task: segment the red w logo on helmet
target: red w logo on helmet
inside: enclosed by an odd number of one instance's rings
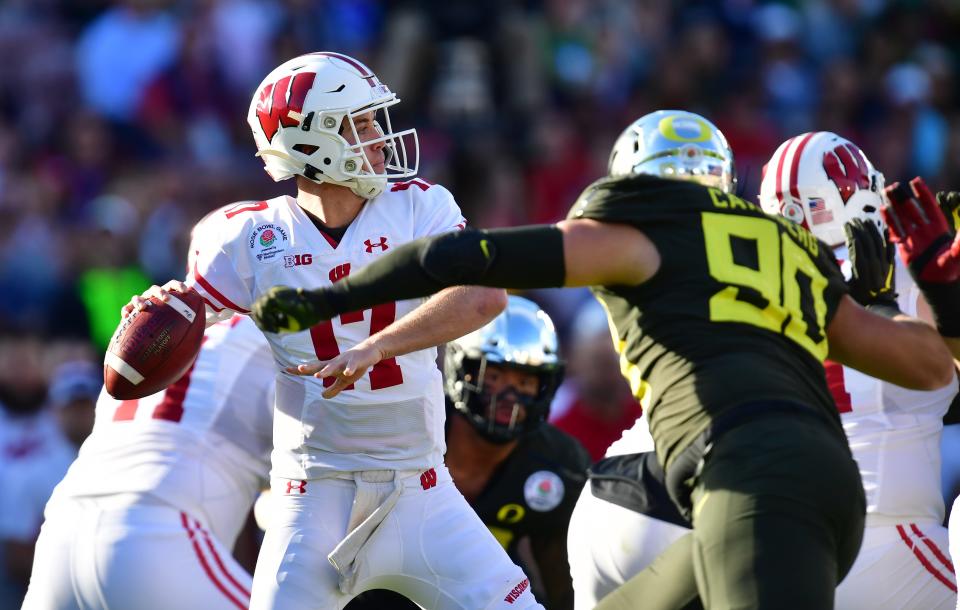
[[[845,143],[824,154],[823,167],[829,179],[835,183],[844,204],[846,204],[852,195],[856,193],[858,189],[870,189],[870,181],[869,172],[862,153],[857,147],[850,143]]]
[[[290,116],[291,112],[301,113],[306,95],[312,86],[315,78],[315,73],[309,72],[285,76],[275,83],[268,84],[261,90],[256,112],[262,129],[268,141],[272,140],[280,126],[287,127],[292,127],[300,124],[300,120]]]

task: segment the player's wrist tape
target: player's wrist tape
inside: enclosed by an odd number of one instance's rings
[[[386,300],[400,300],[428,296],[450,286],[471,285],[523,289],[563,286],[565,275],[563,235],[554,224],[483,231],[470,229],[417,240],[404,245],[337,283],[326,291],[327,304],[336,314],[369,308]]]
[[[937,329],[942,336],[952,338],[960,338],[960,281],[945,283],[935,283],[918,280],[917,285],[930,306]]]

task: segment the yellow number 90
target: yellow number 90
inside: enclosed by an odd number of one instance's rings
[[[711,321],[746,323],[785,335],[821,361],[826,358],[828,347],[824,332],[827,307],[823,295],[828,282],[808,253],[785,233],[781,233],[776,221],[761,217],[749,217],[703,212],[702,221],[709,272],[716,281],[727,285],[714,294],[709,301]],[[738,263],[734,256],[734,240],[742,240],[742,247],[750,252],[753,265]]]

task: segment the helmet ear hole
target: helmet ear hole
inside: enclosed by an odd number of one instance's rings
[[[319,146],[306,144],[297,144],[292,147],[292,149],[303,154],[307,155],[311,155],[319,149]]]

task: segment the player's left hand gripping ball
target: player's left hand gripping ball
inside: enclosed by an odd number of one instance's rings
[[[296,332],[307,329],[320,322],[330,319],[332,315],[326,315],[321,306],[323,299],[314,291],[277,286],[270,289],[254,302],[252,309],[252,317],[259,328],[265,332],[281,333]]]

